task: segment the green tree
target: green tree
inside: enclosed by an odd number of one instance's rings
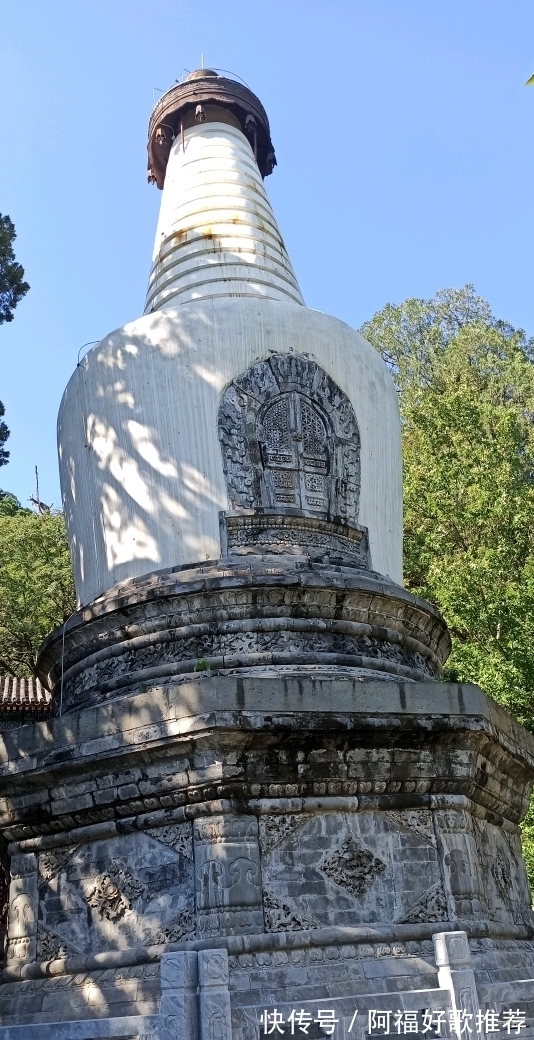
[[[531,358],[532,346],[522,331],[492,317],[489,306],[468,286],[463,290],[444,290],[431,300],[408,300],[398,307],[388,305],[360,330],[382,354],[399,388],[403,435],[405,563],[405,582],[413,591],[437,603],[448,623],[454,641],[448,675],[477,682],[534,730],[534,657],[529,650],[534,627],[534,369]]]
[[[380,351],[398,386],[403,433],[405,564],[405,583],[411,590],[438,604],[449,626],[454,643],[445,678],[477,682],[534,732],[534,456],[534,379],[533,346],[524,333],[493,317],[487,303],[468,286],[461,290],[443,290],[431,300],[409,299],[399,306],[388,305],[361,328],[362,333]],[[523,833],[534,888],[534,814]]]
[[[0,518],[4,516],[13,516],[21,512],[28,515],[32,515],[30,510],[24,508],[16,497],[11,493],[0,489]]]
[[[13,321],[13,312],[18,303],[29,290],[29,285],[24,280],[24,269],[15,259],[13,244],[16,237],[15,227],[9,216],[0,214],[0,324]],[[7,464],[9,457],[9,452],[5,450],[4,445],[9,435],[9,430],[7,425],[2,419],[5,413],[4,406],[0,400],[0,466]]]
[[[75,600],[70,558],[65,533],[64,521],[61,513],[36,514],[15,506],[15,511],[4,515],[0,511],[0,672],[16,675],[35,675],[36,656],[40,644],[53,628],[63,622],[75,608]]]
[[[2,420],[5,413],[4,406],[0,400],[0,466],[6,465],[9,460],[9,452],[5,450],[4,445],[9,436],[9,430],[7,424]]]
[[[14,309],[30,288],[28,283],[24,281],[24,269],[15,259],[13,244],[16,237],[15,227],[9,216],[0,214],[0,324],[12,321]]]

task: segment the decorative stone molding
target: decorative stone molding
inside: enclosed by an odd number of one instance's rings
[[[380,575],[352,567],[302,561],[301,557],[286,555],[278,557],[236,557],[175,572],[166,572],[125,584],[71,617],[63,633],[52,634],[42,647],[39,666],[51,688],[60,682],[63,659],[63,712],[104,701],[127,688],[149,686],[170,678],[194,674],[199,660],[206,660],[212,671],[288,666],[296,673],[320,665],[336,670],[352,668],[364,673],[416,680],[437,676],[450,651],[450,639],[438,611]]]
[[[481,877],[481,866],[477,852],[473,818],[465,809],[437,811],[435,817],[441,844],[444,868],[445,891],[448,903],[450,919],[477,917],[482,911],[487,917],[488,909]]]
[[[410,834],[420,842],[435,850],[436,847],[436,839],[433,827],[432,815],[429,810],[412,810],[394,811],[389,812],[387,818],[393,822],[396,826]],[[399,786],[399,791],[406,791],[406,781]]]
[[[490,865],[490,870],[493,878],[496,884],[502,899],[506,902],[510,896],[512,885],[512,878],[509,864],[504,858],[500,851],[493,859]]]
[[[468,937],[465,931],[435,933],[433,938],[439,986],[449,992],[453,1011],[457,1013],[459,1025],[457,1032],[458,1040],[462,1034],[461,1024],[464,1020],[464,1013],[472,1017],[466,1020],[470,1022],[473,1040],[483,1040],[484,1035],[480,1027],[477,1028],[477,1016],[480,1010],[475,979],[471,964],[471,958]]]
[[[320,963],[328,964],[340,961],[384,959],[391,957],[397,960],[401,958],[426,957],[434,954],[434,948],[431,940],[401,942],[397,941],[374,943],[368,942],[348,943],[340,937],[340,941],[335,945],[313,946],[309,944],[294,948],[285,948],[273,950],[264,949],[260,952],[254,952],[229,955],[229,965],[232,971],[248,968],[265,968],[271,966],[276,966],[280,957],[287,957],[287,964],[305,966]],[[531,952],[534,958],[534,943]],[[303,928],[310,927],[303,924]],[[299,927],[293,931],[300,931]]]
[[[177,942],[183,939],[194,939],[196,932],[196,917],[194,900],[189,900],[182,912],[172,921],[168,923],[165,927],[154,932],[149,945],[161,945],[169,943]]]
[[[230,814],[213,817],[199,817],[194,824],[194,837],[195,843],[201,844],[226,843],[248,843],[257,844],[258,838],[258,825],[255,817],[246,815],[240,816]]]
[[[8,932],[7,961],[22,962],[34,960],[36,955],[37,912],[38,904],[38,874],[37,857],[32,853],[14,855],[11,860],[11,881],[9,893]]]
[[[61,848],[51,849],[40,853],[38,859],[39,881],[39,886],[49,883],[52,879],[64,869],[73,853],[76,851],[77,846],[74,845],[67,848]]]
[[[386,864],[353,838],[349,836],[340,847],[328,853],[324,856],[320,866],[321,871],[332,881],[357,897],[362,897],[373,884],[378,877],[386,870]]]
[[[337,563],[363,568],[371,568],[367,529],[358,525],[350,526],[315,518],[285,514],[280,510],[266,510],[240,513],[220,513],[221,552],[223,556],[240,556],[268,554],[279,555],[301,555],[314,562]]]
[[[198,1037],[199,1022],[197,993],[198,981],[198,957],[196,952],[174,952],[164,953],[161,958],[161,991],[160,1014],[165,1020],[166,1035],[165,1040],[177,1040],[181,1038],[194,1040]]]
[[[53,931],[38,923],[37,928],[37,938],[36,951],[37,959],[41,961],[48,961],[66,957],[70,954],[75,954],[79,952],[72,944],[65,941]]]
[[[98,833],[107,825],[111,834],[115,834],[115,820],[133,816],[142,811],[151,837],[154,824],[149,820],[152,815],[157,816],[158,822],[166,815],[171,822],[178,812],[186,816],[185,805],[191,815],[202,814],[204,803],[214,800],[250,799],[254,812],[261,812],[256,803],[279,797],[294,800],[297,795],[302,807],[301,812],[316,812],[318,799],[336,798],[336,811],[353,812],[359,807],[368,810],[378,806],[389,814],[394,812],[389,808],[397,803],[402,807],[411,799],[420,804],[422,795],[430,806],[432,797],[428,792],[435,782],[410,777],[392,783],[389,779],[317,781],[311,778],[307,781],[298,783],[245,783],[240,780],[179,787],[158,797],[137,798],[118,802],[114,809],[95,807],[76,813],[76,820],[67,816],[59,819],[57,829],[58,841],[71,839],[78,826],[99,828]],[[26,839],[32,841],[25,827],[15,825],[6,830],[7,837],[14,842]],[[37,822],[32,830],[37,840],[49,834],[47,823]],[[452,778],[447,782],[461,791],[464,781]],[[351,720],[337,716],[341,725],[351,728]],[[504,837],[506,826],[514,826],[505,820],[500,829]],[[520,862],[516,848],[514,860]]]

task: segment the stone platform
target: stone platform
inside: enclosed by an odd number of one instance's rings
[[[454,1008],[523,1009],[530,1025],[520,1036],[534,1036],[534,922],[518,833],[534,774],[534,739],[476,687],[432,682],[374,681],[351,674],[331,676],[317,666],[315,674],[248,674],[175,677],[144,692],[132,693],[2,735],[0,829],[9,846],[12,876],[7,957],[0,979],[0,1040],[83,1040],[98,1037],[251,1040],[262,1035],[261,1014],[276,1007],[286,1020],[293,1007],[313,1016],[307,1036],[326,1036],[318,1011],[331,1010],[338,1019],[333,1037],[351,1040],[353,1011],[359,1009],[357,1031],[364,1036],[368,1009],[434,1011]]]

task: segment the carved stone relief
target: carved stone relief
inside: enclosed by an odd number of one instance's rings
[[[509,864],[499,850],[497,854],[493,859],[490,865],[490,870],[502,899],[506,903],[510,898],[512,887],[512,878]]]
[[[66,866],[71,856],[75,851],[77,846],[70,846],[70,847],[51,849],[39,854],[38,860],[39,882],[40,886],[51,881],[53,877],[60,873]]]
[[[160,1015],[164,1020],[161,1030],[161,1040],[178,1040],[178,1038],[197,1038],[199,1034],[198,1009],[198,957],[195,951],[164,952],[161,958],[161,992]]]
[[[496,827],[483,820],[473,817],[472,822],[481,874],[483,880],[485,900],[485,911],[488,918],[502,923],[511,920],[516,924],[531,928],[533,920],[529,887],[520,848],[519,832],[503,827]]]
[[[266,510],[262,512],[256,511],[244,513],[220,513],[221,550],[223,555],[242,556],[267,553],[271,555],[304,555],[317,562],[342,562],[365,568],[371,567],[367,529],[361,526],[349,526],[316,517],[282,513],[278,510]]]
[[[205,936],[235,932],[240,933],[261,931],[263,923],[261,877],[257,817],[228,815],[196,819],[194,826],[196,901],[199,934]]]
[[[398,919],[399,923],[413,924],[419,923],[444,921],[448,919],[447,902],[441,881],[433,886],[426,892]]]
[[[326,854],[321,864],[320,868],[325,875],[336,884],[344,888],[359,898],[370,888],[375,881],[386,869],[386,864],[365,847],[349,836],[340,847]]]
[[[231,1040],[232,1034],[231,1009],[229,987],[228,952],[224,949],[204,950],[198,952],[198,963],[200,999],[200,1040]]]
[[[283,841],[292,833],[305,823],[307,818],[306,814],[275,814],[271,815],[262,815],[259,820],[259,838],[262,855],[266,855],[273,849]]]
[[[469,813],[463,810],[443,810],[436,813],[435,818],[444,848],[445,883],[457,914],[463,917],[468,917],[479,913],[485,901],[484,887],[481,881],[477,845],[473,828],[473,821]]]
[[[317,927],[317,923],[288,903],[279,899],[270,891],[264,890],[263,900],[265,927],[267,932],[296,931]]]
[[[100,916],[114,922],[120,918],[132,908],[132,904],[144,891],[145,886],[128,870],[116,861],[112,861],[107,871],[99,875],[84,886],[87,903],[96,910]]]
[[[193,843],[192,828],[191,823],[187,822],[181,824],[171,825],[150,830],[150,836],[165,845],[180,853],[189,860],[193,860]]]
[[[333,924],[342,926],[373,922],[390,923],[402,915],[413,915],[415,924],[420,920],[443,920],[443,896],[438,853],[432,835],[432,813],[428,810],[388,811],[339,813],[311,812],[260,818],[260,832],[262,836],[262,868],[266,929],[274,931],[326,926]],[[409,868],[412,861],[417,861],[417,871]]]
[[[32,853],[13,856],[11,860],[11,881],[9,893],[8,938],[7,959],[13,961],[22,961],[33,960],[36,955],[36,937],[38,904],[37,857]]]
[[[436,840],[432,824],[432,817],[429,810],[407,810],[399,811],[393,810],[388,812],[387,817],[400,829],[413,836],[420,842],[434,849],[436,848]]]
[[[194,900],[190,899],[179,915],[173,920],[169,921],[165,927],[155,931],[147,945],[158,945],[172,942],[176,942],[180,940],[194,937],[196,924],[195,905]]]
[[[311,360],[297,355],[274,354],[268,360],[257,364],[237,378],[225,391],[220,404],[218,424],[230,509],[289,508],[305,514],[352,524],[357,524],[360,482],[360,442],[357,421],[349,399],[325,372]]]
[[[195,934],[194,865],[192,857],[192,824],[188,822],[79,845],[59,871],[41,884],[39,905],[40,925],[43,931],[42,945],[50,949],[53,941],[44,936],[44,932],[57,936],[63,947],[72,947],[82,953],[104,949],[122,949],[139,945],[151,946],[187,939]],[[45,860],[44,869],[49,876],[54,865]]]
[[[37,930],[37,959],[40,961],[47,961],[66,957],[70,954],[80,953],[73,945],[66,942],[58,935],[54,932],[46,928],[40,923],[38,923]]]

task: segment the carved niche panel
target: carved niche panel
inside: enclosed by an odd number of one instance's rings
[[[233,381],[223,395],[219,409],[218,425],[230,510],[249,509],[292,509],[306,515],[353,524],[357,524],[360,486],[360,438],[355,414],[349,399],[325,372],[310,359],[291,354],[274,354],[266,361],[257,364]]]
[[[194,873],[192,841],[192,823],[187,822],[119,836],[63,849],[54,849],[39,857],[39,930],[37,934],[38,955],[42,960],[60,956],[62,951],[86,953],[107,949],[123,949],[139,945],[156,945],[192,938],[195,930]]]
[[[436,844],[432,837],[432,814],[428,810],[395,812],[313,812],[275,816],[260,816],[261,864],[266,930],[271,931],[295,931],[301,928],[377,924],[390,925],[394,921],[414,923],[447,920],[447,908]],[[409,868],[416,861],[417,871]]]

